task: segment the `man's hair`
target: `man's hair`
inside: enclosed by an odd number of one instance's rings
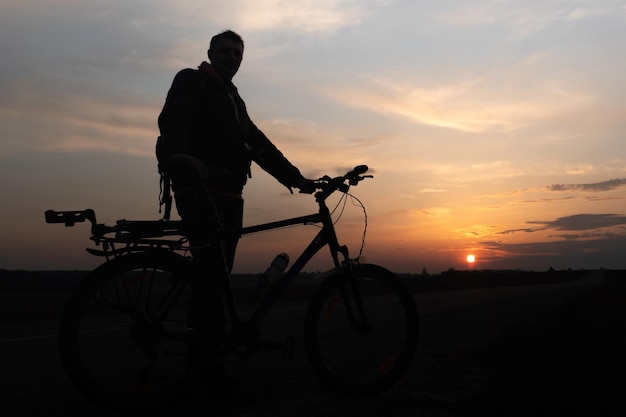
[[[222,39],[230,39],[238,42],[241,43],[243,49],[244,44],[243,40],[241,36],[235,32],[231,30],[226,30],[212,37],[210,44],[209,49],[213,49],[217,42],[221,40]]]

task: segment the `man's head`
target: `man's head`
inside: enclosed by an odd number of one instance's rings
[[[238,70],[242,60],[244,47],[243,41],[240,35],[232,31],[228,30],[214,36],[211,40],[208,52],[208,57],[212,65],[222,78],[228,81],[231,80]]]

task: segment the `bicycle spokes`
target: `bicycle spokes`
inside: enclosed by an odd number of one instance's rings
[[[66,370],[79,388],[103,405],[141,407],[162,403],[173,395],[179,395],[188,387],[215,350],[212,346],[218,342],[214,337],[209,298],[193,280],[185,276],[184,264],[168,264],[168,258],[162,260],[150,254],[139,254],[114,263],[115,267],[95,271],[76,292],[65,313],[61,331],[61,348]],[[179,261],[173,257],[170,262]]]

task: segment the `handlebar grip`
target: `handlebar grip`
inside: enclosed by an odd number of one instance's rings
[[[76,222],[83,222],[88,219],[94,226],[96,224],[95,213],[93,209],[85,209],[87,210],[75,211],[61,211],[47,210],[45,213],[45,217],[46,223],[64,223],[66,227],[74,226]]]
[[[368,167],[367,165],[358,165],[360,166],[356,166],[352,172],[353,173],[357,175],[363,174],[363,173],[367,172],[369,168]]]

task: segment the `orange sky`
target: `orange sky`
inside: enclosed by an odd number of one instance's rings
[[[217,2],[109,2],[105,5],[68,0],[53,3],[29,0],[0,6],[0,71],[1,185],[3,192],[0,269],[81,269],[94,267],[99,260],[86,254],[88,226],[65,227],[43,223],[43,211],[94,208],[100,220],[109,224],[120,218],[156,219],[158,191],[154,144],[158,132],[156,120],[173,77],[179,69],[196,66],[204,59],[209,37],[227,27],[240,32],[247,44],[241,71],[234,79],[254,121],[306,176],[336,175],[358,164],[369,164],[375,177],[352,190],[367,208],[368,230],[364,256],[399,272],[438,272],[451,268],[624,268],[626,243],[626,140],[625,88],[626,54],[620,42],[626,37],[626,7],[618,1],[537,2],[490,1],[429,3],[386,0],[265,1]],[[246,191],[246,225],[310,213],[316,208],[311,196],[292,195],[257,167]],[[293,258],[317,230],[309,225],[242,239],[235,270],[252,273],[264,268],[276,253],[288,250]],[[358,251],[364,226],[362,209],[349,203],[337,227],[354,253]],[[325,259],[311,265],[312,270],[325,268]],[[477,260],[469,266],[465,259],[471,251]]]

